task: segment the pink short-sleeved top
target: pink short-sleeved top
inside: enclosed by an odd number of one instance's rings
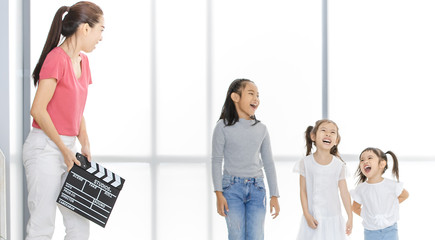
[[[67,54],[62,48],[56,47],[48,54],[42,66],[40,73],[40,81],[52,78],[56,79],[57,85],[52,98],[47,106],[47,110],[53,122],[56,129],[60,135],[73,136],[77,136],[78,135],[87,97],[88,87],[92,82],[88,59],[84,53],[80,53],[81,61],[81,76],[77,79],[75,75],[70,57]],[[33,122],[32,127],[40,128],[36,121],[34,119]]]

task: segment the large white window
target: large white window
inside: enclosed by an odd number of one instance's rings
[[[150,30],[151,26],[149,14],[151,10],[150,1],[125,0],[121,5],[119,1],[95,1],[102,9],[105,15],[105,23],[106,27],[103,33],[103,39],[92,53],[88,54],[94,83],[89,88],[88,100],[84,115],[87,122],[93,155],[101,156],[134,157],[141,156],[150,156],[152,150],[150,131],[151,133],[151,86],[150,81],[151,69],[150,46]],[[67,4],[72,4],[69,0]]]
[[[155,240],[176,239],[226,239],[226,221],[215,213],[215,199],[211,184],[210,163],[211,133],[218,118],[230,83],[237,78],[248,78],[256,83],[260,93],[261,104],[256,117],[268,126],[276,162],[280,193],[281,215],[274,221],[266,214],[266,239],[295,238],[302,214],[299,197],[299,176],[291,172],[295,161],[304,155],[304,130],[322,117],[322,1],[266,0],[130,0],[118,1],[94,0],[105,12],[105,30],[103,40],[89,56],[93,80],[89,93],[85,114],[94,159],[125,178],[126,182],[105,230],[92,223],[91,239],[151,239]],[[353,2],[343,1],[329,1],[329,52],[329,117],[338,123],[343,140],[339,150],[353,159],[345,159],[351,172],[356,168],[355,156],[365,147],[373,146],[396,151],[400,156],[434,157],[430,136],[435,134],[431,124],[435,119],[430,103],[435,102],[432,81],[435,75],[431,69],[435,62],[435,34],[431,31],[435,6],[431,1],[406,2],[388,1],[373,1]],[[62,5],[72,5],[75,1],[44,0],[32,2],[31,51],[32,71],[38,59],[55,12]],[[401,177],[414,197],[424,193],[409,171],[421,169],[408,161],[403,164]],[[362,239],[362,226],[356,216],[353,239]],[[54,239],[64,236],[59,216]],[[416,215],[408,209],[403,212],[402,218],[412,218]],[[423,167],[431,165],[423,159],[416,162]],[[349,177],[348,188],[353,188],[354,179]],[[405,238],[412,232],[401,227]],[[402,208],[412,208],[411,199]]]
[[[362,2],[340,1],[331,1],[329,15],[329,47],[330,117],[340,123],[343,137],[342,148],[346,153],[359,154],[365,147],[375,146],[385,150],[394,150],[401,156],[434,156],[431,137],[435,134],[435,130],[432,126],[435,121],[435,113],[430,109],[435,100],[435,95],[433,94],[435,73],[432,68],[435,64],[435,32],[430,30],[435,17],[432,13],[435,8],[435,3],[431,1],[366,1]]]
[[[231,82],[237,78],[247,78],[255,82],[259,90],[261,103],[256,117],[267,125],[272,139],[274,154],[279,156],[298,155],[302,154],[300,144],[305,128],[321,116],[321,48],[322,44],[321,25],[321,3],[310,1],[289,1],[285,0],[263,1],[252,1],[248,0],[240,1],[224,0],[226,1],[213,1],[213,110],[212,114],[214,122],[218,119],[225,99],[226,92]]]
[[[185,155],[202,156],[206,154],[207,145],[206,124],[206,43],[206,1],[198,0],[181,1],[177,0],[157,0],[155,9],[156,19],[155,31],[156,35],[155,49],[156,53],[156,79],[157,91],[156,95],[157,127],[157,155],[163,155],[180,156]]]
[[[435,212],[422,207],[428,204],[427,199],[433,199],[435,192],[423,187],[424,177],[430,175],[427,169],[432,168],[434,158],[433,145],[435,114],[432,108],[435,98],[433,93],[435,73],[433,69],[435,62],[435,32],[431,30],[433,26],[435,5],[434,1],[329,1],[329,49],[330,117],[338,122],[342,136],[341,151],[355,157],[346,161],[356,160],[363,149],[370,146],[378,147],[385,151],[391,150],[398,155],[401,179],[410,193],[410,198],[401,205],[401,219],[399,223],[399,234],[402,239],[425,238],[430,235],[430,225],[426,223]],[[361,231],[360,218],[356,216],[353,221],[357,232]],[[352,178],[348,186],[353,188],[355,182]],[[352,165],[351,172],[356,171],[356,165]],[[390,178],[390,171],[383,175]],[[425,220],[414,221],[420,217]],[[392,160],[388,167],[392,169]]]

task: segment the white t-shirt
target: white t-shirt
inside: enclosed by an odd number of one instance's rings
[[[403,192],[403,183],[394,181],[390,179],[385,179],[378,183],[371,184],[364,182],[358,185],[355,190],[351,190],[350,193],[354,201],[362,205],[361,216],[363,219],[363,225],[366,230],[377,230],[386,228],[396,223],[399,219],[399,203],[398,196]]]

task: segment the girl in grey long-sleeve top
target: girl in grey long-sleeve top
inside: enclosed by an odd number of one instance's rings
[[[266,126],[258,121],[255,116],[255,112],[260,102],[256,85],[248,79],[237,79],[230,84],[220,118],[214,130],[212,144],[212,173],[214,188],[217,199],[217,212],[226,219],[229,239],[264,239],[264,224],[266,209],[266,192],[263,180],[263,167],[266,174],[270,196],[270,211],[274,219],[278,216],[280,210],[278,200],[279,195],[275,167],[273,160],[269,135]]]

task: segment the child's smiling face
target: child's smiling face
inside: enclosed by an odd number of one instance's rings
[[[360,159],[360,166],[359,164],[360,169],[363,174],[363,175],[367,177],[367,179],[372,179],[381,176],[386,165],[386,161],[380,161],[379,157],[372,151],[369,150],[362,153]]]
[[[333,123],[329,122],[325,122],[320,125],[315,135],[313,133],[311,136],[312,140],[315,142],[316,148],[320,149],[329,150],[334,146],[338,144],[338,131],[337,126]]]
[[[256,85],[255,84],[251,82],[247,82],[245,86],[241,90],[241,95],[240,95],[236,93],[232,93],[232,98],[236,106],[237,112],[238,112],[239,118],[247,119],[248,120],[252,118],[250,117],[255,115],[255,112],[258,107],[260,103],[258,90]]]

